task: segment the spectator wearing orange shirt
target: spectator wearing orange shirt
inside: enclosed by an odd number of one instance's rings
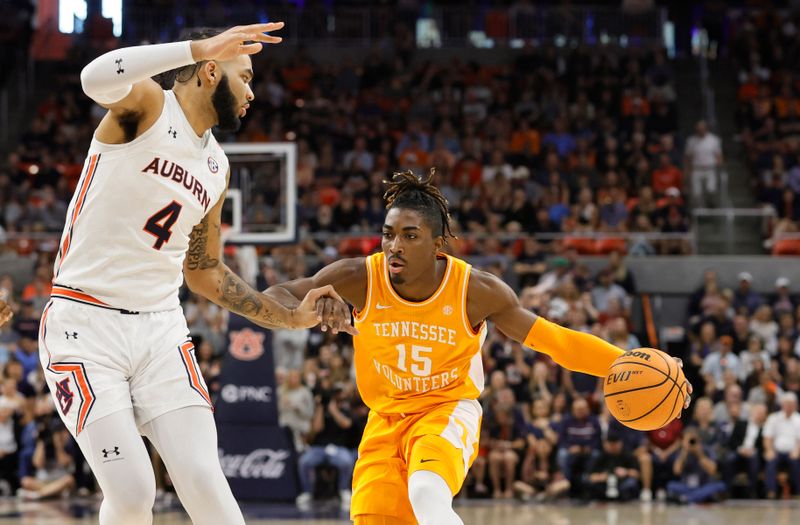
[[[541,149],[541,138],[539,132],[535,129],[533,129],[527,119],[522,119],[519,124],[519,127],[513,132],[509,146],[509,152],[515,154],[527,157],[538,156]]]
[[[429,154],[422,148],[419,136],[413,135],[410,142],[409,146],[402,150],[398,158],[399,165],[403,169],[423,170],[429,163]]]
[[[307,94],[311,88],[311,82],[314,72],[312,66],[304,56],[299,54],[295,56],[287,66],[282,69],[282,75],[284,84],[294,96],[301,97]]]
[[[658,196],[663,196],[668,188],[673,187],[681,189],[683,186],[683,175],[682,170],[677,167],[673,164],[672,160],[668,154],[664,153],[659,155],[659,167],[652,172],[652,185],[653,189]]]

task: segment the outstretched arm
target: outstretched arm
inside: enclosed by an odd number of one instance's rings
[[[366,300],[367,278],[367,272],[364,258],[352,258],[336,261],[323,268],[313,276],[282,283],[273,286],[266,290],[264,294],[288,308],[295,308],[309,291],[321,287],[331,287],[346,301],[359,309],[363,308]],[[335,334],[349,326],[350,314],[349,309],[340,310],[341,304],[328,298],[324,298],[317,303],[319,314],[322,318],[322,327],[323,331],[329,326]],[[357,335],[353,331],[347,330],[350,334]]]
[[[191,232],[189,248],[184,261],[184,274],[187,284],[192,291],[229,310],[248,319],[256,324],[268,328],[306,328],[314,326],[322,320],[322,316],[317,311],[319,298],[330,298],[333,305],[339,304],[346,310],[346,306],[332,287],[320,287],[308,290],[302,299],[288,306],[267,295],[257,292],[222,262],[221,219],[221,212],[224,201],[224,196]],[[342,323],[341,329],[347,331],[353,330],[349,323]]]
[[[259,53],[264,43],[277,43],[281,41],[280,37],[268,36],[266,32],[278,30],[284,26],[282,22],[234,27],[209,39],[120,48],[105,53],[88,64],[81,72],[81,84],[85,94],[107,109],[113,118],[105,119],[98,129],[98,138],[106,142],[120,143],[130,141],[133,137],[119,138],[117,133],[122,126],[121,122],[135,123],[136,137],[152,125],[160,114],[163,106],[163,93],[161,88],[151,77],[181,67],[208,60],[229,60],[239,55]],[[245,41],[253,42],[245,45]]]
[[[515,293],[506,283],[490,273],[472,270],[468,293],[468,313],[472,322],[486,319],[492,322],[506,335],[537,351],[551,356],[556,363],[568,369],[605,378],[613,361],[624,353],[623,350],[593,335],[565,328],[539,317],[521,306]]]

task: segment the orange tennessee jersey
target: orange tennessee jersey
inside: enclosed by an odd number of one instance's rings
[[[355,324],[360,333],[354,337],[356,380],[361,395],[368,408],[383,414],[403,414],[424,412],[437,405],[462,399],[477,399],[484,386],[481,347],[486,336],[485,322],[475,332],[470,325],[466,311],[466,297],[471,265],[459,259],[440,253],[438,257],[447,261],[446,273],[437,291],[425,301],[411,302],[400,297],[390,283],[384,253],[377,253],[367,258],[368,280],[367,300],[363,309],[355,313]]]

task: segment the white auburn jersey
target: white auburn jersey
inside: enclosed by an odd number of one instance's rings
[[[152,127],[130,143],[116,145],[104,144],[93,138],[80,180],[71,201],[55,264],[53,295],[94,305],[132,311],[161,311],[180,307],[178,291],[183,281],[183,264],[192,230],[218,201],[225,190],[228,159],[209,129],[201,138],[193,130],[172,91],[164,91],[164,106],[160,116]]]

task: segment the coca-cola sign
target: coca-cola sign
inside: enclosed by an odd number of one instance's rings
[[[227,454],[221,447],[218,451],[223,470],[227,479],[277,479],[283,477],[286,467],[286,462],[291,455],[290,451],[285,449],[277,450],[264,448],[254,450],[248,454]]]
[[[290,431],[285,428],[271,425],[242,425],[220,424],[218,430],[219,439],[218,452],[221,465],[236,498],[240,500],[283,501],[293,501],[298,492],[297,467],[297,460]]]

